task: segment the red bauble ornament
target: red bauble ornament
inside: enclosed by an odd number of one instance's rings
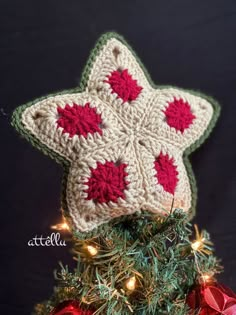
[[[193,311],[189,313],[194,315],[194,311],[199,310],[199,315],[236,315],[236,294],[232,290],[228,288],[223,285],[216,283],[208,285],[207,284],[203,285],[200,285],[192,290],[189,294],[187,298],[187,303]]]
[[[88,310],[82,310],[78,301],[74,300],[68,300],[63,302],[58,305],[51,311],[50,315],[92,315],[93,313],[92,311]]]

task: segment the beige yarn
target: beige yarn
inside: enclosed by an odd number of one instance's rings
[[[142,209],[155,213],[162,214],[169,212],[174,198],[174,207],[180,207],[186,212],[190,209],[192,201],[191,189],[187,173],[183,161],[183,154],[185,150],[198,140],[207,128],[213,115],[213,109],[211,104],[202,98],[175,88],[168,88],[154,89],[149,83],[143,71],[130,50],[117,39],[112,38],[104,45],[93,64],[87,85],[86,90],[81,93],[59,95],[47,98],[25,109],[22,115],[22,121],[26,129],[45,145],[65,158],[71,163],[67,185],[67,203],[69,212],[75,227],[82,232],[89,231],[106,222],[116,217],[131,214]],[[114,162],[118,160],[127,164],[126,168],[128,185],[124,192],[125,199],[119,198],[117,203],[112,202],[99,204],[86,199],[87,195],[85,183],[91,174],[90,167],[95,168],[97,161],[104,163],[109,160]],[[67,103],[70,107],[75,103],[83,106],[89,102],[101,116],[104,126],[102,136],[98,133],[88,135],[87,138],[77,135],[70,137],[68,133],[64,133],[61,127],[57,128],[58,106],[64,108]],[[111,89],[110,85],[104,82],[109,74],[118,69],[127,69],[132,76],[143,89],[135,101],[124,103]],[[190,127],[182,133],[166,124],[164,110],[174,98],[181,98],[190,104],[192,112],[196,117]],[[178,181],[174,196],[164,190],[162,186],[158,183],[154,166],[155,159],[161,152],[173,158],[178,171]]]

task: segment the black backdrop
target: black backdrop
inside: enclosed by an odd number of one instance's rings
[[[60,184],[62,173],[60,166],[34,149],[14,132],[9,123],[12,110],[18,105],[48,93],[77,86],[82,69],[90,50],[101,33],[110,30],[115,30],[125,36],[141,58],[156,83],[176,85],[181,87],[200,90],[215,97],[222,104],[222,116],[211,137],[191,158],[199,189],[198,212],[195,220],[200,226],[209,229],[216,246],[217,255],[222,258],[225,266],[225,272],[221,280],[236,291],[236,205],[236,167],[236,60],[236,0],[230,0],[171,0],[165,1],[151,0],[101,1],[57,0],[25,1],[0,0],[0,129],[1,161],[0,165],[1,249],[0,253],[1,269],[0,295],[1,299],[0,314],[29,314],[34,303],[50,296],[53,284],[53,271],[57,266],[58,259],[73,266],[72,258],[65,248],[48,247],[27,247],[27,241],[35,235],[49,235],[50,230],[49,226],[60,219]]]

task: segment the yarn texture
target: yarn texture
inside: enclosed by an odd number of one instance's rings
[[[189,154],[200,145],[209,134],[217,119],[219,112],[219,106],[213,99],[202,94],[173,87],[155,86],[136,55],[122,37],[114,33],[107,33],[100,38],[89,59],[82,76],[80,87],[43,98],[17,108],[14,113],[12,121],[17,130],[37,147],[63,165],[64,171],[62,206],[74,230],[81,233],[94,231],[113,219],[139,212],[146,211],[165,216],[174,208],[181,208],[192,217],[196,202],[196,194],[195,181],[188,158]]]
[[[87,194],[87,200],[92,200],[99,203],[117,202],[119,198],[125,199],[124,191],[128,183],[126,182],[125,177],[129,174],[124,171],[127,165],[126,164],[122,164],[118,166],[113,163],[115,162],[108,162],[108,161],[104,164],[98,162],[95,169],[91,168],[91,173],[90,177],[85,184],[89,187],[85,191]]]
[[[93,134],[97,132],[102,135],[102,131],[99,126],[101,123],[101,115],[97,114],[95,108],[90,108],[88,103],[83,106],[80,106],[74,103],[73,106],[66,105],[64,109],[60,107],[57,108],[57,110],[59,117],[57,121],[58,129],[60,126],[63,130],[63,133],[69,133],[70,137],[72,137],[76,135],[80,136],[84,136],[86,139],[88,134]]]
[[[108,80],[103,82],[107,82],[111,86],[112,92],[112,93],[116,93],[118,97],[122,99],[124,103],[125,102],[129,101],[130,102],[136,100],[142,89],[143,88],[137,85],[137,80],[134,80],[130,74],[129,74],[127,69],[120,71],[118,70],[114,71],[108,76]]]

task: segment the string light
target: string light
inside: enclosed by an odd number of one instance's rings
[[[209,282],[211,280],[211,276],[208,274],[203,274],[202,276],[202,280],[205,282]]]
[[[209,273],[204,273],[200,275],[199,282],[205,284],[207,284],[215,282],[217,280],[214,277],[214,272],[207,272]]]
[[[91,245],[87,245],[86,248],[88,252],[92,257],[97,255],[98,253],[98,249],[95,247]]]
[[[137,281],[135,276],[133,276],[127,280],[125,284],[127,290],[130,291],[134,291],[136,287],[136,283]]]
[[[191,245],[191,246],[194,251],[198,251],[202,245],[202,241],[194,241]]]
[[[197,252],[202,254],[211,255],[212,253],[211,247],[213,244],[213,243],[207,240],[204,236],[204,232],[202,232],[200,233],[197,225],[194,225],[196,235],[196,239],[191,243],[191,247],[194,252]]]
[[[195,260],[196,267],[198,271],[199,275],[198,280],[200,284],[204,284],[208,283],[208,284],[214,281],[214,272],[202,273],[198,262],[198,258],[197,253],[209,255],[213,254],[212,253],[212,247],[213,243],[208,240],[204,237],[204,232],[199,232],[198,226],[194,225],[196,235],[196,239],[191,243],[191,248],[192,248]]]
[[[70,231],[70,228],[68,224],[65,219],[66,218],[63,218],[63,222],[61,223],[55,224],[57,225],[53,225],[52,224],[51,229],[61,231]]]

